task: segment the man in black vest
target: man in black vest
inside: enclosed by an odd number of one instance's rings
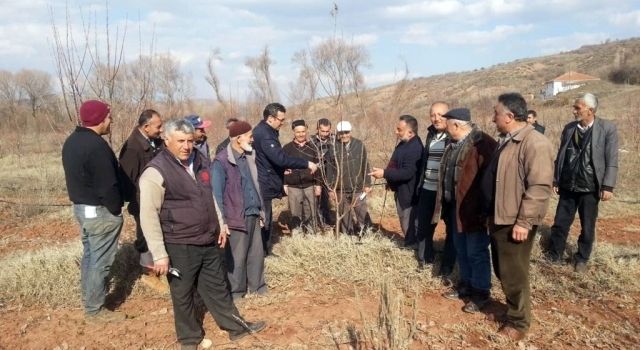
[[[115,257],[118,240],[123,223],[121,212],[123,202],[121,194],[120,171],[114,152],[101,136],[110,134],[111,116],[109,105],[101,101],[89,100],[82,104],[79,111],[82,126],[78,126],[65,142],[62,151],[62,159],[69,199],[73,202],[74,214],[80,225],[83,248],[83,256],[80,264],[81,276],[82,298],[87,319],[94,321],[115,321],[124,320],[126,316],[122,313],[110,311],[104,308],[109,271]]]
[[[177,337],[182,349],[196,349],[204,336],[203,324],[197,315],[194,300],[194,289],[199,294],[206,307],[220,327],[229,332],[230,340],[236,340],[248,334],[261,331],[265,326],[264,322],[253,323],[244,321],[233,303],[226,279],[224,263],[224,247],[229,233],[217,209],[211,188],[208,161],[202,153],[193,151],[195,130],[192,124],[185,120],[169,121],[165,127],[165,148],[150,162],[140,178],[140,215],[143,232],[154,261],[154,271],[158,274],[167,274],[173,305]]]
[[[581,273],[585,272],[595,238],[595,229],[599,200],[606,201],[612,199],[618,171],[618,138],[616,126],[612,122],[596,117],[598,101],[595,95],[587,93],[574,101],[573,113],[576,120],[566,125],[562,133],[560,146],[555,165],[553,190],[560,195],[550,241],[549,258],[554,262],[562,259],[570,227],[578,210],[581,224],[581,233],[578,239],[578,250],[574,256],[574,271]]]

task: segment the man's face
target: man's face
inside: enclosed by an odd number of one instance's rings
[[[306,142],[307,138],[307,127],[305,126],[298,126],[293,129],[294,134],[294,140],[299,143],[301,143]]]
[[[150,120],[149,119],[148,123],[143,126],[143,130],[146,136],[151,139],[158,139],[162,131],[162,126],[163,124],[161,118],[156,114],[154,114]]]
[[[206,132],[204,128],[197,128],[195,129],[194,140],[196,142],[201,142],[205,140],[206,138]]]
[[[105,119],[101,122],[101,126],[102,124],[100,135],[106,135],[110,133],[111,131],[111,129],[112,119],[110,111],[109,113]]]
[[[337,133],[337,136],[342,143],[346,143],[350,142],[352,135],[351,136],[351,131],[342,131]]]
[[[497,130],[502,133],[505,133],[509,131],[509,126],[513,120],[513,115],[502,103],[498,102],[494,107],[494,116],[493,121],[496,125]]]
[[[276,116],[274,117],[272,116],[268,117],[272,120],[271,123],[272,128],[279,130],[286,122],[286,114],[280,111],[278,111]]]
[[[253,134],[251,130],[246,133],[238,136],[238,141],[237,139],[238,144],[244,151],[248,152],[252,152],[253,148],[252,149],[253,139]]]
[[[330,135],[331,131],[331,126],[329,125],[319,125],[318,130],[317,128],[317,133],[320,139],[324,141],[328,139]]]
[[[448,112],[447,106],[443,104],[434,104],[430,109],[430,120],[435,129],[439,132],[442,132],[446,130],[446,119],[441,117]]]
[[[194,134],[188,134],[181,131],[176,131],[172,134],[167,136],[165,143],[168,150],[178,159],[182,161],[187,161],[193,149],[194,139]]]
[[[405,121],[401,120],[397,122],[395,133],[399,141],[407,141],[411,138],[413,134],[411,130],[408,126]]]
[[[536,116],[535,118],[533,114],[528,114],[527,117],[527,123],[530,125],[534,124],[536,120]]]
[[[446,127],[446,131],[451,138],[452,139],[458,142],[461,138],[461,128],[454,119],[446,119],[445,123]]]
[[[592,109],[587,106],[582,100],[577,100],[574,102],[573,109],[573,114],[575,118],[576,121],[580,121],[584,120],[585,121],[590,122],[593,118],[594,117]]]

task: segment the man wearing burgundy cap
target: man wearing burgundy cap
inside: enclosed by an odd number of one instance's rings
[[[229,133],[229,144],[216,155],[213,161],[211,183],[216,200],[230,231],[229,242],[226,261],[233,300],[244,297],[247,293],[266,294],[267,290],[264,275],[264,253],[261,235],[261,228],[264,221],[264,214],[255,158],[252,145],[253,141],[252,126],[244,121],[236,121],[228,127]]]
[[[123,202],[119,177],[119,167],[114,152],[101,136],[110,133],[111,118],[109,104],[95,100],[89,100],[82,104],[79,111],[82,126],[78,126],[65,142],[62,151],[62,159],[68,193],[73,205],[74,214],[81,227],[81,238],[83,245],[83,255],[81,263],[81,276],[82,298],[87,319],[94,321],[111,321],[124,320],[126,315],[105,309],[104,304],[107,291],[107,278],[117,250],[117,242],[123,223],[121,212]]]
[[[207,120],[203,120],[200,116],[196,115],[191,115],[184,118],[188,121],[193,125],[195,130],[194,139],[194,148],[201,152],[205,156],[207,160],[211,159],[209,146],[207,142],[206,128],[207,128],[211,125],[211,121]]]

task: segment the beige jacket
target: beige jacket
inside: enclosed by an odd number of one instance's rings
[[[496,176],[494,224],[499,225],[511,225],[516,224],[524,228],[530,229],[535,225],[540,225],[547,211],[552,190],[554,167],[554,153],[552,143],[542,134],[535,131],[534,127],[528,125],[515,134],[506,144],[500,155]]]

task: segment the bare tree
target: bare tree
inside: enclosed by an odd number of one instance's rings
[[[31,117],[36,118],[38,111],[44,107],[44,106],[53,95],[51,76],[47,72],[36,70],[30,70],[24,69],[16,74],[15,78],[17,86],[28,100],[31,111]]]
[[[224,107],[226,107],[226,104],[222,96],[220,89],[220,84],[218,76],[215,70],[215,63],[222,60],[220,50],[219,48],[214,48],[211,52],[208,58],[207,63],[207,75],[205,78],[208,83],[214,91],[215,96],[218,102]]]
[[[311,65],[308,52],[306,50],[302,50],[295,53],[291,61],[298,66],[299,70],[298,77],[295,83],[290,84],[290,93],[289,97],[292,103],[299,108],[302,115],[306,114],[313,104],[317,95],[318,83],[318,79],[315,71]]]
[[[5,122],[15,116],[21,96],[21,92],[16,82],[14,74],[8,71],[0,70],[0,106],[5,114],[2,121]]]
[[[245,65],[252,70],[253,78],[250,83],[250,88],[254,99],[261,104],[265,104],[277,100],[278,98],[275,85],[271,76],[271,67],[275,62],[271,59],[268,46],[265,46],[259,55],[254,57],[250,57],[245,60]]]
[[[191,84],[190,77],[184,74],[181,70],[179,61],[169,54],[164,55],[158,55],[155,59],[156,64],[155,79],[155,85],[158,99],[165,104],[167,110],[170,116],[175,116],[182,112],[185,104],[189,102],[189,98],[191,89]]]

